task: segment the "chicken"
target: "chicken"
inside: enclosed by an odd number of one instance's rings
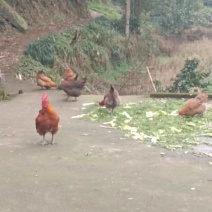
[[[37,84],[37,85],[42,87],[43,90],[44,86],[47,90],[48,89],[52,87],[57,87],[56,83],[52,81],[49,77],[46,76],[43,70],[42,71],[38,71],[36,78]]]
[[[185,115],[186,116],[203,115],[206,109],[206,105],[205,104],[207,101],[208,97],[207,93],[203,91],[199,91],[198,95],[194,98],[187,100],[184,106],[181,110],[178,111],[178,114],[181,116]]]
[[[68,95],[66,101],[71,96],[75,97],[75,102],[78,96],[79,97],[82,93],[82,91],[85,86],[87,80],[86,78],[80,79],[78,79],[78,75],[76,75],[74,79],[62,79],[61,84],[61,86],[65,93]]]
[[[118,91],[111,85],[110,87],[110,91],[104,95],[104,96],[103,100],[99,102],[99,106],[104,106],[108,109],[110,110],[111,114],[113,114],[113,112],[114,108],[118,106],[119,104],[120,106],[120,99]]]
[[[75,79],[76,76],[70,68],[66,68],[68,69],[65,69],[65,73],[64,78],[66,80],[70,80]]]
[[[60,119],[59,117],[47,99],[48,97],[46,93],[45,92],[42,96],[42,109],[40,110],[38,115],[35,121],[36,123],[36,129],[39,134],[43,136],[43,140],[42,145],[49,144],[45,141],[45,137],[46,133],[50,132],[52,135],[51,145],[52,144],[54,144],[54,134],[56,134],[58,130],[58,124]]]

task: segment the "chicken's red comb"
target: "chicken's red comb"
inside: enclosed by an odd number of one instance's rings
[[[184,115],[182,111],[178,111],[178,115],[183,116]]]
[[[104,106],[104,100],[100,101],[102,102],[99,102],[99,106]]]
[[[47,100],[48,96],[45,92],[42,96],[42,101]]]

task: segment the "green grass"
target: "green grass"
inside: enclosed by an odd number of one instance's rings
[[[122,105],[115,109],[113,117],[111,116],[105,108],[101,108],[96,104],[93,106],[88,108],[88,113],[84,118],[88,120],[109,124],[110,127],[118,128],[124,131],[126,136],[127,136],[144,141],[151,142],[155,145],[161,146],[165,148],[173,150],[179,148],[183,148],[199,144],[196,138],[200,136],[212,136],[212,128],[208,126],[212,118],[212,111],[209,109],[203,117],[179,117],[176,111],[181,108],[184,103],[182,100],[148,100],[143,103],[131,103]]]
[[[124,62],[119,66],[114,67],[114,69],[112,69],[108,70],[110,71],[104,72],[103,77],[104,77],[110,81],[116,81],[119,76],[122,76],[128,72],[132,66],[129,62]]]
[[[109,18],[113,20],[117,20],[121,19],[122,16],[119,10],[118,10],[114,7],[111,6],[98,3],[96,3],[88,1],[88,8],[92,10],[96,11],[103,14]]]

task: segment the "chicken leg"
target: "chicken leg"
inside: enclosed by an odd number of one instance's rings
[[[52,134],[52,138],[51,143],[53,146],[55,144],[54,139],[54,134]]]

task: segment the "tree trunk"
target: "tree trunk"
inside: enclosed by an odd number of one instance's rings
[[[126,0],[126,4],[125,19],[126,19],[125,26],[125,33],[126,37],[129,37],[130,27],[130,0]]]
[[[134,14],[138,19],[140,17],[141,11],[141,1],[139,0],[134,0]]]
[[[28,25],[26,21],[9,5],[3,0],[0,0],[0,13],[8,22],[19,30],[22,31],[26,31],[28,29]]]

